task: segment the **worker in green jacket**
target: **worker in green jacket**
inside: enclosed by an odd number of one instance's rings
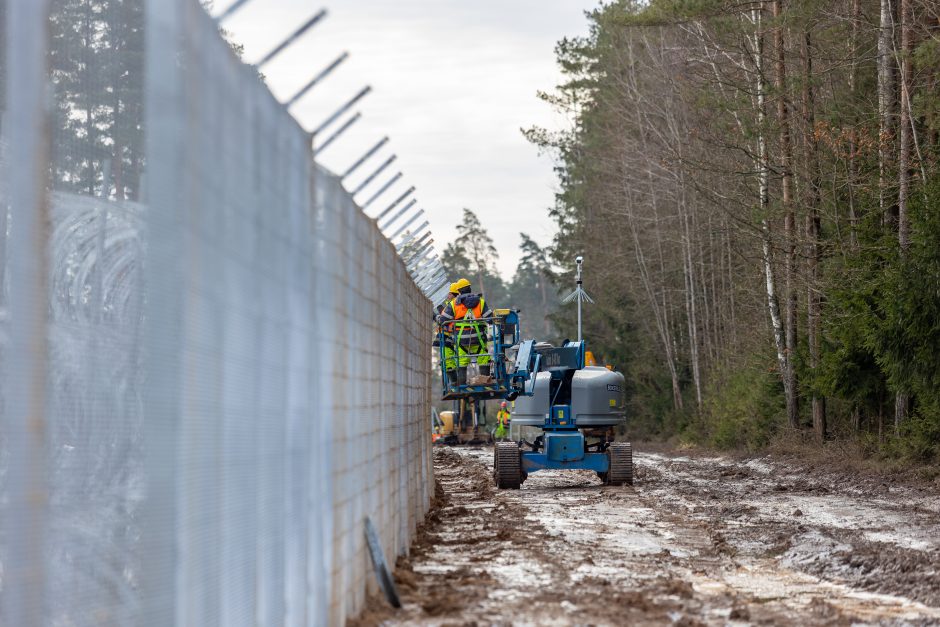
[[[507,401],[501,401],[500,408],[497,414],[497,426],[495,430],[494,435],[497,441],[505,440],[508,436],[508,431],[511,419],[511,415],[507,407]]]
[[[441,338],[434,341],[434,346],[439,346],[442,340],[443,346],[442,350],[446,373],[449,383],[456,383],[457,358],[453,335],[453,329],[441,326]],[[438,306],[436,319],[440,322],[440,316],[442,313],[458,295],[458,290],[456,282],[450,284],[448,294],[442,304]]]

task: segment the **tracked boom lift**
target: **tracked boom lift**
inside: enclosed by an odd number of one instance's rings
[[[453,401],[453,410],[441,413],[444,423],[439,429],[441,436],[437,442],[443,445],[472,445],[489,444],[493,442],[491,434],[485,430],[485,401],[506,398],[512,391],[508,383],[506,356],[518,348],[519,328],[518,312],[508,309],[497,309],[492,317],[479,319],[474,322],[486,328],[485,336],[490,339],[489,352],[464,356],[470,360],[467,381],[459,385],[451,372],[446,369],[447,358],[444,351],[446,343],[443,329],[438,329],[439,356],[443,386],[441,399],[447,401]],[[481,376],[476,361],[483,356],[489,357],[491,366],[491,377]]]
[[[528,426],[541,429],[542,433],[532,441],[502,442],[496,445],[494,460],[494,476],[497,487],[518,489],[530,473],[545,469],[583,469],[595,471],[608,485],[632,484],[633,478],[632,446],[628,442],[614,442],[614,428],[626,421],[623,374],[604,367],[586,365],[586,346],[583,340],[565,342],[559,347],[530,340],[521,341],[519,314],[513,309],[496,310],[494,317],[477,320],[488,327],[489,348],[486,354],[466,356],[471,360],[467,381],[462,383],[449,376],[443,352],[444,329],[439,329],[439,339],[443,388],[442,399],[464,400],[470,403],[500,398],[516,401],[511,423],[515,426]],[[474,375],[476,358],[489,356],[492,377],[485,378]],[[573,296],[579,300],[579,335],[581,301],[590,299],[581,287],[582,258],[578,256],[578,286]]]
[[[498,488],[518,488],[530,473],[545,469],[585,469],[594,471],[609,485],[631,484],[633,479],[632,448],[628,442],[614,442],[613,428],[625,422],[624,375],[602,367],[585,365],[585,341],[566,342],[560,347],[529,340],[521,345],[513,372],[516,381],[524,380],[524,386],[517,398],[512,416],[513,425],[541,428],[542,433],[531,442],[523,441],[496,444],[494,474]]]

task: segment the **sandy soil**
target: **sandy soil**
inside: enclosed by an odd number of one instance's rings
[[[842,625],[861,624],[940,625],[940,496],[932,486],[897,485],[830,472],[808,472],[766,459],[743,461],[710,457],[693,458],[657,453],[636,455],[637,477],[634,487],[604,487],[592,473],[547,471],[531,475],[520,491],[497,491],[492,487],[492,449],[437,449],[434,458],[439,487],[436,503],[408,558],[399,560],[396,578],[405,607],[395,612],[377,597],[357,623],[364,625],[513,625],[630,624],[724,625],[765,624]]]

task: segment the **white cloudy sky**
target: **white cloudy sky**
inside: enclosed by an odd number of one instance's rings
[[[561,37],[585,34],[587,27],[584,11],[596,5],[595,0],[253,0],[225,25],[246,48],[246,61],[256,61],[320,7],[328,8],[329,16],[264,69],[270,87],[283,101],[345,49],[351,57],[327,80],[291,109],[308,130],[314,127],[367,83],[375,90],[358,105],[364,117],[321,156],[324,165],[341,172],[386,134],[392,141],[348,181],[354,185],[394,151],[399,159],[382,179],[400,170],[405,174],[399,184],[368,209],[373,216],[413,184],[417,189],[415,196],[430,218],[437,250],[453,239],[463,206],[478,212],[500,249],[499,268],[509,279],[518,259],[519,232],[526,232],[542,243],[549,243],[555,228],[547,213],[556,187],[551,161],[526,142],[519,129],[535,125],[561,128],[566,122],[536,97],[537,90],[549,90],[560,81],[552,48]],[[215,4],[222,9],[231,2],[219,0]],[[357,198],[364,202],[370,189]]]

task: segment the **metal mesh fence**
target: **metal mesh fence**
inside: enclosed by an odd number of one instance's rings
[[[430,306],[393,247],[332,175],[313,164],[308,136],[271,95],[253,69],[240,63],[196,0],[0,0],[0,26],[4,31],[0,212],[0,620],[5,625],[339,625],[360,609],[372,580],[362,521],[371,516],[389,559],[404,552],[430,499]]]

